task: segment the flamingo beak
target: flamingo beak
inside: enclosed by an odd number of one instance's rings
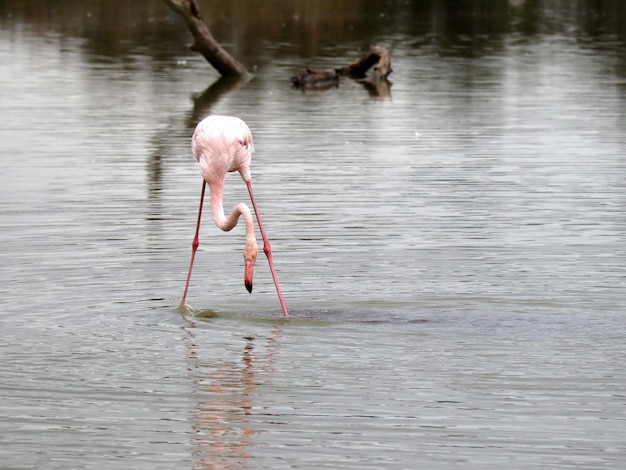
[[[253,272],[255,260],[253,259],[246,259],[245,262],[244,283],[247,290],[250,294],[252,292],[253,284]]]
[[[251,233],[246,235],[246,244],[244,250],[245,269],[244,276],[244,283],[247,290],[250,294],[252,292],[253,284],[253,271],[255,262],[257,258],[258,249],[257,245],[256,240],[253,233]]]

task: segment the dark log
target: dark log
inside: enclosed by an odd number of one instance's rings
[[[339,77],[335,71],[316,70],[306,69],[301,75],[291,77],[292,84],[297,87],[316,86],[333,86],[337,84],[339,80]]]
[[[220,45],[214,38],[209,28],[205,23],[196,0],[165,0],[169,7],[181,16],[185,21],[194,38],[194,42],[190,49],[197,52],[201,53],[205,58],[222,76],[231,77],[242,77],[248,75],[247,70]]]
[[[373,79],[384,80],[393,71],[391,67],[391,52],[383,46],[372,46],[368,52],[348,66],[340,69],[336,69],[337,73],[354,77],[359,78],[365,77],[367,72],[370,68],[374,67]]]

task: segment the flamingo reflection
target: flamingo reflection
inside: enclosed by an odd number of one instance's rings
[[[280,327],[275,327],[271,336],[267,338],[263,350],[257,344],[261,338],[246,337],[240,361],[210,358],[205,360],[201,358],[202,350],[196,343],[196,323],[185,317],[187,325],[182,327],[185,333],[183,337],[187,350],[188,368],[192,382],[192,392],[196,401],[192,415],[192,457],[194,469],[219,470],[245,467],[252,455],[247,450],[253,446],[252,437],[259,432],[254,427],[253,413],[257,387],[267,381],[273,369],[273,362],[276,356],[277,341],[281,334]]]

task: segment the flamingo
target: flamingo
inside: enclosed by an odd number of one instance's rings
[[[246,184],[259,227],[263,241],[263,250],[268,260],[270,269],[284,315],[288,317],[288,313],[274,266],[270,244],[265,232],[252,190],[250,169],[251,155],[254,150],[252,135],[248,126],[240,119],[236,117],[211,115],[202,120],[195,129],[191,144],[193,154],[199,163],[203,181],[195,235],[192,244],[192,253],[185,288],[179,309],[184,310],[195,256],[199,243],[199,233],[205,190],[208,183],[213,218],[217,226],[224,231],[229,231],[237,225],[239,217],[243,216],[246,227],[246,239],[244,251],[245,268],[244,273],[244,285],[251,294],[253,282],[253,270],[258,251],[251,211],[245,203],[238,203],[227,218],[224,213],[223,204],[223,190],[226,173],[238,171]]]

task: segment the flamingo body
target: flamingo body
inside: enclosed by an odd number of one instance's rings
[[[244,274],[244,283],[248,291],[252,292],[253,270],[258,251],[251,211],[246,204],[242,203],[236,205],[227,218],[223,209],[223,191],[226,173],[238,171],[246,184],[257,219],[264,244],[263,250],[267,258],[284,315],[288,315],[274,266],[270,245],[264,230],[251,186],[250,162],[254,147],[251,131],[243,121],[236,117],[211,115],[205,118],[197,126],[194,132],[191,145],[193,154],[199,164],[203,180],[201,199],[195,236],[192,245],[192,255],[186,284],[180,308],[184,308],[195,255],[199,242],[199,229],[205,190],[205,186],[209,185],[212,213],[216,224],[221,230],[228,231],[235,227],[241,215],[244,219],[246,226],[246,242],[244,250],[245,269]]]
[[[205,118],[198,124],[194,132],[191,145],[193,154],[200,165],[201,172],[208,185],[222,183],[227,172],[239,171],[244,181],[250,181],[250,168],[251,156],[254,149],[251,131],[245,123],[237,117],[212,115]]]

